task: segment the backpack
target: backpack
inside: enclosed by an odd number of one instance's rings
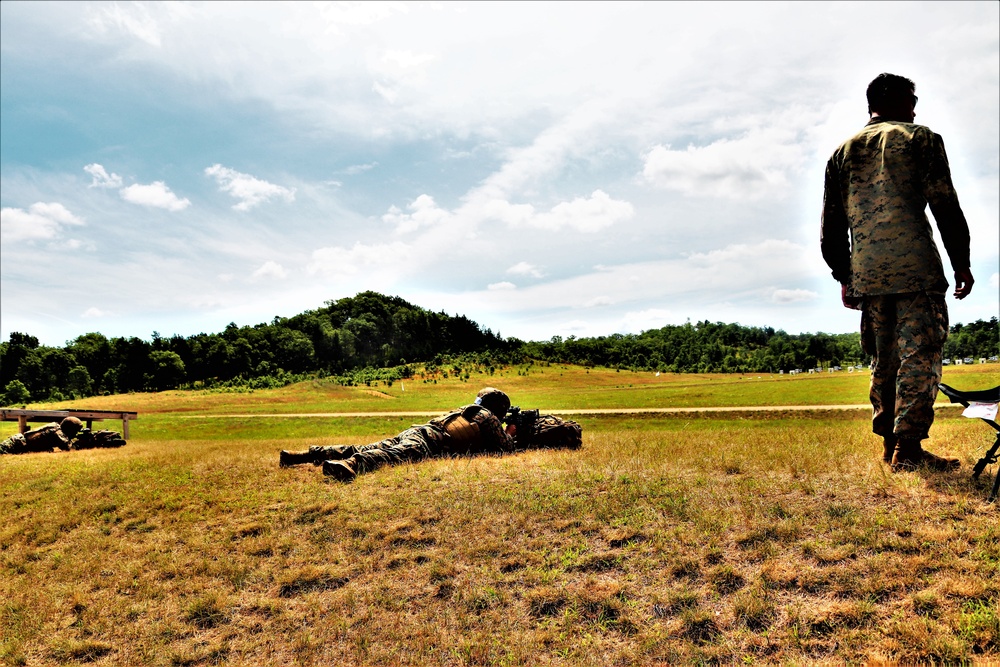
[[[562,419],[551,415],[542,415],[534,421],[532,431],[527,448],[532,449],[551,449],[560,448],[579,449],[582,445],[582,427],[575,421]]]

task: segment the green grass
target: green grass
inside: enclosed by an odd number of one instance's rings
[[[0,664],[375,664],[518,665],[896,663],[949,663],[1000,659],[1000,511],[985,500],[988,482],[969,479],[970,467],[993,439],[988,426],[942,409],[927,447],[960,456],[964,467],[956,473],[889,473],[864,411],[582,415],[585,439],[582,450],[431,461],[379,470],[347,486],[326,481],[317,467],[277,468],[277,450],[320,443],[372,441],[413,423],[408,417],[340,418],[180,418],[201,397],[215,412],[238,414],[243,394],[110,396],[107,407],[142,407],[130,443],[122,449],[2,457],[0,463]],[[287,396],[302,396],[316,411],[340,411],[358,390],[307,386],[256,396],[258,414],[301,411]],[[555,399],[555,387],[530,388],[531,371],[513,398],[525,407]],[[439,383],[438,410],[461,402],[473,385]],[[580,369],[562,369],[562,382],[571,393],[589,391],[589,374]],[[808,400],[823,394],[813,386],[830,382],[814,376],[786,382]],[[983,377],[964,374],[953,379],[957,387],[986,385]],[[623,401],[611,387],[604,405]],[[849,403],[864,403],[864,383]]]

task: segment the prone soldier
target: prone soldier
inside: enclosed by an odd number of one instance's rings
[[[99,448],[123,447],[126,443],[118,432],[108,430],[92,431],[88,428],[84,428],[82,422],[77,417],[66,417],[59,423],[53,422],[35,429],[13,435],[0,443],[0,454],[16,454],[40,452],[51,452],[57,449],[66,451]]]
[[[504,429],[502,422],[510,408],[510,400],[503,391],[489,387],[479,392],[474,403],[433,419],[427,424],[414,426],[393,437],[372,444],[360,446],[348,445],[314,446],[303,452],[280,451],[279,464],[283,467],[306,463],[322,466],[323,474],[344,482],[351,482],[360,474],[373,471],[384,465],[420,461],[428,458],[495,453],[500,454],[536,447],[579,447],[582,442],[579,424],[548,416],[536,418],[532,427],[523,429],[519,437],[517,424],[511,423]]]
[[[37,428],[29,430],[23,433],[17,433],[0,443],[0,454],[16,454],[38,452],[51,452],[55,449],[67,450],[71,449],[73,437],[79,433],[83,426],[82,422],[74,417],[66,417],[60,423],[53,422]]]

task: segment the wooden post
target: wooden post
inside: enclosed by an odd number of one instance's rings
[[[129,420],[127,416],[124,416],[122,422],[123,420],[123,437],[126,442],[129,438]]]
[[[28,430],[27,416],[23,415],[18,415],[18,422],[19,432],[23,434]]]

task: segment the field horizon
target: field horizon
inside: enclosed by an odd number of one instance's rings
[[[996,465],[973,482],[970,467],[993,441],[992,429],[942,402],[927,448],[961,457],[957,473],[891,473],[878,457],[881,445],[870,429],[867,395],[867,374],[778,375],[668,375],[533,363],[459,378],[427,377],[365,388],[315,381],[272,390],[172,392],[110,396],[32,407],[137,410],[126,448],[0,457],[0,598],[0,663],[125,665],[292,664],[398,665],[923,664],[996,662],[1000,656],[1000,511],[985,501]],[[422,416],[465,404],[485,385],[499,386],[516,404],[554,414],[572,410],[584,429],[584,447],[577,451],[536,451],[501,457],[442,459],[381,469],[347,485],[328,481],[315,466],[278,469],[276,452],[316,444],[365,443],[399,432]],[[946,369],[945,382],[962,389],[993,387],[1000,377],[996,364]],[[629,413],[657,408],[697,409],[701,412]],[[329,417],[328,413],[365,413],[365,417]],[[5,421],[3,437],[17,429]]]

